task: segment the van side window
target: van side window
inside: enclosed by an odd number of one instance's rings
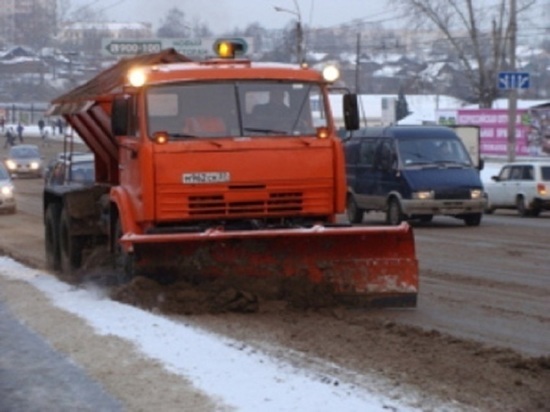
[[[377,169],[386,170],[396,167],[397,160],[392,142],[384,139],[378,141],[375,152],[375,166]]]
[[[359,151],[359,164],[363,166],[373,166],[374,158],[375,146],[375,142],[372,140],[366,140],[361,143]]]

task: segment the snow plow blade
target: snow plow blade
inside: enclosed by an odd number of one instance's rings
[[[145,270],[150,276],[166,270],[176,270],[185,277],[194,279],[238,276],[250,282],[254,279],[291,281],[294,286],[302,282],[310,293],[329,293],[336,301],[350,306],[415,307],[418,290],[418,263],[416,257],[412,229],[407,223],[394,227],[316,226],[306,229],[276,229],[253,231],[227,231],[211,230],[203,233],[126,235],[121,238],[121,243],[134,254],[134,262],[139,271]]]

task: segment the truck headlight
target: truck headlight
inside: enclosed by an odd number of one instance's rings
[[[481,199],[483,196],[483,191],[480,189],[471,189],[470,191],[471,199]]]
[[[32,170],[36,170],[39,169],[40,165],[40,163],[35,161],[34,161],[30,163],[30,167]]]
[[[412,197],[413,199],[422,200],[429,200],[434,198],[434,192],[432,191],[417,191],[419,192],[414,192],[412,193]]]

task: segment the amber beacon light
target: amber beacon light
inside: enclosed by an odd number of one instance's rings
[[[242,39],[221,39],[216,41],[214,45],[214,49],[218,57],[230,59],[234,58],[238,55],[246,54],[247,47],[246,42]]]

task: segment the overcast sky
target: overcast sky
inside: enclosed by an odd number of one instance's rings
[[[193,23],[199,21],[206,24],[215,35],[221,34],[236,28],[244,29],[250,24],[256,22],[269,29],[283,28],[295,20],[298,5],[303,25],[315,27],[329,27],[359,19],[365,22],[382,23],[390,29],[393,22],[397,28],[411,23],[405,19],[395,20],[403,12],[397,12],[391,5],[391,0],[369,1],[365,0],[192,0],[69,0],[72,12],[86,5],[97,11],[103,11],[109,21],[124,22],[150,22],[156,30],[171,8],[177,7],[185,13],[187,22]],[[529,9],[528,20],[524,18],[519,21],[519,38],[530,38],[535,41],[543,38],[549,26],[550,16],[550,0],[535,0],[535,4]],[[477,6],[484,6],[489,13],[494,13],[502,0],[477,0],[473,3]],[[276,12],[275,6],[288,10],[287,12]]]
[[[258,22],[267,28],[283,28],[295,18],[291,12],[275,12],[275,6],[296,12],[295,0],[137,0],[71,0],[72,10],[87,5],[96,10],[103,10],[110,20],[122,22],[144,21],[151,22],[156,28],[172,7],[179,7],[186,15],[186,19],[193,21],[197,19],[207,24],[215,34],[230,30],[236,27],[243,29],[251,23]],[[387,0],[370,1],[362,0],[296,0],[300,9],[300,14],[304,24],[319,27],[326,27],[340,24],[357,18],[372,21],[386,20],[392,16],[392,8],[387,5]]]

